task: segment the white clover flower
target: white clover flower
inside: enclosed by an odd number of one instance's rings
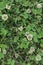
[[[9,10],[10,10],[11,6],[7,4],[6,3],[6,7],[5,8]]]
[[[4,54],[8,53],[7,52],[4,48],[3,53]]]
[[[39,2],[39,5],[38,3],[36,7],[38,8],[42,8],[42,6]]]
[[[27,37],[28,40],[31,41],[33,37],[33,35],[29,34]]]
[[[8,15],[7,14],[3,14],[2,16],[2,20],[6,21],[8,19]]]
[[[26,10],[27,13],[31,13],[31,9],[30,8]]]
[[[34,51],[35,53],[35,48],[34,47],[30,47],[29,54],[33,54]]]
[[[1,53],[1,49],[0,47],[0,51]]]
[[[36,61],[40,61],[41,60],[41,56],[38,54],[37,53],[36,60]]]
[[[23,30],[23,26],[21,26],[17,29],[21,31]]]
[[[33,38],[33,35],[28,32],[27,31],[25,35],[30,42]]]

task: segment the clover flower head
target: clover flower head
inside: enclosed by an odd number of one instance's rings
[[[31,41],[33,37],[33,35],[29,34],[27,37],[28,40]]]
[[[6,3],[6,7],[5,8],[9,10],[10,10],[11,6],[7,4]]]
[[[8,19],[8,15],[7,14],[3,14],[2,16],[2,20],[6,21]]]
[[[27,31],[25,35],[30,42],[33,38],[33,35],[28,32]]]
[[[37,8],[42,8],[42,6],[39,2],[39,4],[37,4]]]
[[[29,54],[34,54],[32,53],[36,50],[35,49],[34,47],[30,47]]]
[[[21,31],[23,30],[23,26],[21,26],[17,29]]]
[[[40,61],[41,60],[41,56],[38,54],[37,53],[36,60],[36,61]]]
[[[27,13],[31,13],[31,9],[29,7],[26,11]]]

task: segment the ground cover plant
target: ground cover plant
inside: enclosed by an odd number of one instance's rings
[[[43,0],[0,0],[0,65],[43,65]]]

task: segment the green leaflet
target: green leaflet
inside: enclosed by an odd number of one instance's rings
[[[4,2],[0,2],[0,10],[3,10],[5,8],[6,4],[5,0]]]
[[[5,29],[3,27],[1,30],[1,34],[4,36],[9,32]]]
[[[15,60],[9,59],[8,60],[8,64],[13,65],[15,65]]]
[[[8,48],[8,46],[4,44],[0,44],[0,48],[4,49]]]
[[[4,57],[3,53],[0,53],[0,59],[4,58]]]

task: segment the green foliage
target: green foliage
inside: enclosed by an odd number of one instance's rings
[[[0,59],[4,58],[4,57],[3,53],[0,53]]]
[[[15,65],[15,61],[11,59],[8,59],[8,64],[13,65]]]
[[[1,33],[4,37],[6,35],[8,31],[3,28],[1,29]]]
[[[0,2],[0,10],[3,10],[5,8],[6,4],[6,2]]]
[[[43,11],[43,0],[0,0],[0,65],[43,65],[43,14],[42,9]],[[39,57],[37,57],[37,54],[39,54]],[[7,8],[6,6],[7,4]],[[4,17],[3,15],[4,13]]]

